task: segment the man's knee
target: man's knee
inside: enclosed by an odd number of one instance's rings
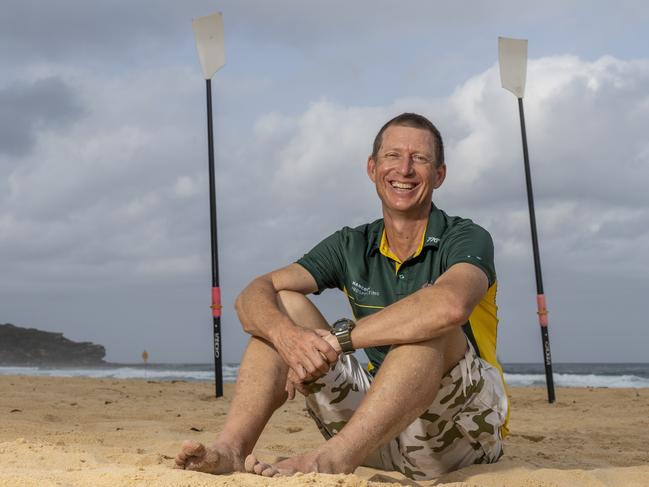
[[[394,345],[389,352],[400,350],[400,352],[412,356],[413,353],[419,355],[419,359],[413,363],[416,363],[428,360],[442,364],[442,374],[451,369],[463,358],[467,348],[467,340],[465,335],[461,328],[455,327],[444,334],[424,341],[411,344]]]
[[[289,315],[289,316],[294,313],[299,313],[301,309],[305,307],[310,302],[306,296],[298,292],[286,290],[282,290],[277,293],[277,299],[281,310]]]

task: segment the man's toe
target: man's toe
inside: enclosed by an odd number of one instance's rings
[[[198,442],[191,440],[185,440],[181,445],[181,450],[175,458],[175,464],[174,468],[193,470],[200,468],[206,452],[204,445]]]
[[[187,457],[192,456],[197,456],[201,455],[205,453],[205,448],[203,444],[199,442],[192,440],[185,440],[181,445],[181,454],[185,454]]]
[[[264,471],[265,471],[271,468],[271,466],[263,462],[258,461],[254,466],[253,468],[253,472],[258,475],[262,475]]]
[[[273,466],[260,461],[253,455],[255,454],[251,454],[246,457],[244,464],[245,472],[263,476],[270,477],[274,476],[277,472]]]
[[[176,455],[176,456],[174,460],[174,468],[184,468],[186,461],[186,456],[181,452]]]
[[[251,473],[255,473],[254,471],[254,467],[258,462],[254,454],[249,454],[246,458],[244,464],[244,468],[246,472]]]
[[[260,475],[264,476],[265,477],[272,477],[277,476],[278,472],[273,466],[269,465],[264,466],[267,467],[262,470]]]

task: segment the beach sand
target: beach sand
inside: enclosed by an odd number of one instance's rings
[[[304,474],[282,479],[268,479],[248,474],[217,476],[172,469],[173,459],[182,440],[187,438],[210,443],[223,423],[233,390],[233,385],[226,385],[226,398],[214,399],[212,385],[204,383],[0,376],[0,485],[16,487],[29,486],[236,486],[283,485],[340,486],[417,485],[537,487],[580,486],[649,486],[649,389],[557,389],[557,404],[548,405],[543,389],[517,388],[512,390],[511,436],[507,437],[504,456],[498,464],[471,466],[433,481],[417,484],[396,473],[360,468],[352,475]],[[304,400],[296,399],[278,410],[260,440],[256,452],[261,459],[268,460],[307,451],[324,441],[304,410]]]

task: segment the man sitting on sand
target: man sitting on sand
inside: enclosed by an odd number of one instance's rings
[[[446,177],[442,138],[432,122],[418,114],[404,113],[387,122],[377,134],[366,168],[382,203],[383,219],[354,228],[345,227],[320,243],[296,263],[254,279],[238,298],[235,306],[244,330],[252,336],[241,363],[234,397],[223,429],[212,447],[186,440],[175,460],[176,467],[218,474],[242,471],[270,476],[300,472],[351,473],[360,465],[386,470],[396,470],[413,479],[429,479],[470,464],[495,462],[502,454],[502,440],[507,412],[507,400],[496,354],[496,277],[493,260],[493,244],[489,233],[470,220],[449,216],[432,204],[432,195]],[[305,395],[308,411],[327,440],[316,450],[269,465],[254,458],[253,448],[273,412],[297,391]],[[337,287],[347,295],[356,320],[340,320],[330,326],[306,295]],[[365,371],[350,352],[363,348],[370,361]]]

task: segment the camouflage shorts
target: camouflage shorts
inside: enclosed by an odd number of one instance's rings
[[[364,462],[365,466],[386,470],[397,470],[411,479],[420,480],[435,478],[445,473],[476,463],[494,463],[502,456],[501,427],[504,423],[507,411],[507,400],[501,377],[497,369],[478,357],[470,345],[464,358],[442,378],[440,389],[434,401],[426,412],[413,421],[403,432],[386,444],[376,449]],[[353,356],[346,355],[341,357],[332,371],[312,384],[313,394],[307,396],[307,408],[325,438],[329,439],[343,428],[361,402],[366,392],[371,386],[372,378],[361,366]]]

